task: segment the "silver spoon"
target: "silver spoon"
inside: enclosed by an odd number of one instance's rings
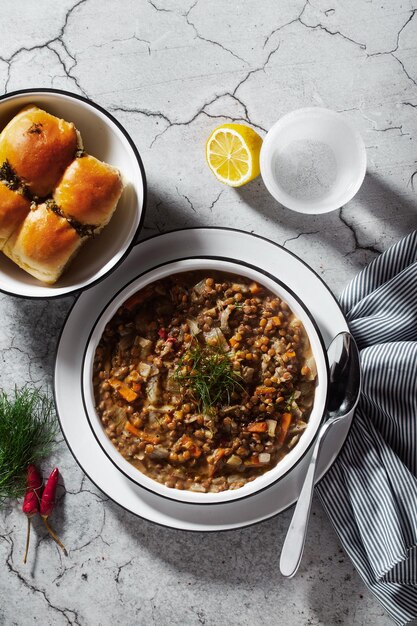
[[[326,434],[332,426],[348,415],[355,407],[359,399],[361,386],[361,374],[358,348],[351,334],[347,332],[342,332],[335,337],[328,349],[328,358],[330,365],[328,403],[326,410],[326,420],[320,428],[314,447],[311,459],[300,495],[297,502],[293,515],[283,546],[280,559],[280,572],[287,577],[295,576],[302,558],[311,506],[316,468],[316,464],[322,443]]]

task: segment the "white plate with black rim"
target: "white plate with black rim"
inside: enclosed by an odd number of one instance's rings
[[[291,472],[265,490],[230,503],[200,505],[178,502],[164,498],[141,487],[122,474],[99,446],[91,429],[84,410],[81,384],[84,352],[91,330],[104,307],[119,290],[139,274],[160,264],[183,257],[186,250],[189,256],[219,256],[238,259],[277,276],[295,292],[302,295],[303,302],[315,319],[324,342],[327,347],[335,335],[348,329],[345,319],[334,297],[322,280],[303,262],[296,256],[269,240],[237,230],[218,228],[197,228],[174,231],[151,238],[136,245],[120,267],[91,290],[84,292],[78,297],[65,322],[57,348],[55,371],[55,400],[62,431],[69,447],[80,466],[93,483],[119,505],[136,515],[155,523],[174,528],[193,531],[218,531],[244,527],[272,517],[292,505],[298,497],[311,455],[311,446]],[[351,417],[336,425],[329,434],[318,465],[318,481],[324,475],[338,454],[350,429]]]

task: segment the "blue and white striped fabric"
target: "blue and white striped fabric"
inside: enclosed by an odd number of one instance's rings
[[[321,501],[335,528],[343,546],[364,581],[397,624],[406,624],[417,618],[417,230],[402,240],[376,259],[349,284],[341,298],[341,306],[360,349],[363,372],[363,389],[350,434],[337,460],[317,487]]]

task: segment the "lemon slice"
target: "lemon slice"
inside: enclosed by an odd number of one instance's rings
[[[260,172],[259,158],[262,142],[262,138],[250,127],[240,124],[225,124],[216,128],[209,137],[206,146],[206,158],[210,168],[218,180],[230,186],[237,187],[244,185],[258,176]]]

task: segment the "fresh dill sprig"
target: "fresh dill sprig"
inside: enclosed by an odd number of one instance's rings
[[[10,189],[15,190],[19,188],[20,184],[20,180],[17,176],[15,172],[8,161],[9,160],[5,160],[0,167],[0,178]]]
[[[292,404],[294,400],[295,394],[295,392],[292,392],[286,401],[285,408],[287,412],[290,412],[292,407]]]
[[[230,404],[231,394],[239,388],[243,390],[240,374],[233,370],[231,359],[227,353],[218,348],[197,345],[182,356],[177,365],[174,376],[182,389],[188,391],[197,404],[200,411],[206,414],[212,414],[216,406],[226,402]]]
[[[0,180],[10,189],[19,193],[29,200],[33,199],[32,198],[29,189],[17,175],[7,159],[0,165]]]
[[[20,498],[25,493],[26,474],[27,466],[31,463],[37,463],[50,454],[54,446],[54,439],[57,433],[57,427],[52,399],[40,390],[26,387],[22,389],[15,389],[14,394],[9,397],[4,392],[0,392],[0,506],[5,504],[7,500]]]

